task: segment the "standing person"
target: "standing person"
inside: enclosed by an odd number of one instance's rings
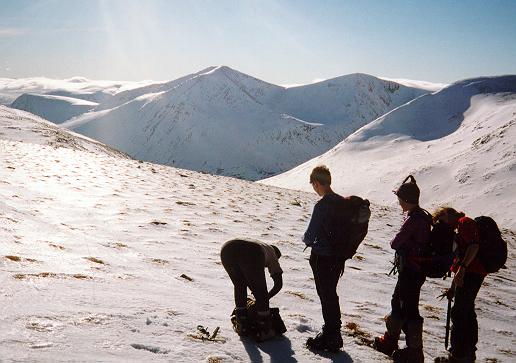
[[[424,362],[422,335],[423,329],[423,319],[419,313],[419,301],[421,288],[426,278],[419,265],[412,257],[424,256],[429,244],[431,227],[431,216],[419,206],[420,191],[413,176],[409,175],[395,192],[403,212],[407,212],[407,216],[400,230],[390,243],[392,249],[396,250],[396,259],[399,273],[397,283],[391,301],[391,312],[385,317],[386,331],[383,336],[375,338],[375,348],[379,351],[393,357],[395,362],[417,363]],[[403,349],[398,349],[398,341],[402,329],[405,333],[407,347]]]
[[[249,334],[250,323],[247,314],[247,287],[249,287],[256,300],[255,306],[257,311],[257,340],[265,340],[275,335],[271,325],[271,318],[268,301],[282,289],[282,270],[279,263],[281,252],[277,247],[263,242],[246,239],[235,239],[226,242],[221,249],[221,261],[234,286],[235,314],[235,330],[239,335],[244,336]],[[274,282],[273,287],[268,293],[264,269],[267,268]]]
[[[325,165],[314,168],[310,176],[310,182],[315,192],[322,198],[315,204],[309,225],[303,237],[303,242],[311,248],[310,263],[313,273],[317,292],[321,302],[324,325],[321,332],[314,337],[307,340],[306,345],[309,349],[337,351],[343,346],[342,336],[340,331],[341,325],[341,314],[338,295],[336,290],[339,279],[343,274],[345,260],[337,257],[330,240],[329,232],[332,228],[331,223],[333,214],[331,209],[343,198],[331,189],[331,173]]]
[[[448,291],[448,299],[454,298],[454,303],[451,312],[452,329],[451,330],[451,344],[448,357],[440,358],[439,362],[467,363],[474,362],[476,358],[476,345],[478,341],[478,324],[475,309],[475,300],[484,279],[487,273],[484,267],[478,258],[477,253],[479,250],[479,232],[475,221],[463,215],[458,221],[456,225],[457,229],[457,235],[456,239],[458,256],[452,268],[455,273],[451,287]]]

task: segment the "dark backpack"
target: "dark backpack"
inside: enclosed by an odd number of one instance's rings
[[[369,200],[354,196],[348,197],[340,197],[333,207],[333,217],[331,221],[332,226],[329,229],[330,240],[337,256],[345,259],[349,259],[353,257],[358,247],[368,233],[368,225],[371,213]]]
[[[474,218],[479,232],[480,242],[479,250],[477,254],[477,257],[487,273],[494,273],[504,266],[506,262],[508,253],[507,243],[502,239],[500,231],[496,223],[492,218],[485,216]]]
[[[258,339],[260,330],[258,326],[258,313],[255,300],[248,297],[247,300],[246,312],[248,329],[247,335],[253,338]],[[270,312],[271,326],[274,331],[276,336],[280,336],[287,331],[286,327],[283,320],[280,315],[279,308],[275,307],[269,308]],[[239,334],[236,315],[236,307],[233,311],[230,319],[234,330]]]
[[[455,237],[455,233],[453,227],[443,222],[439,221],[433,225],[430,235],[428,249],[425,254],[425,257],[421,258],[421,268],[427,277],[434,278],[443,278],[450,270],[454,260],[455,256],[453,249],[453,245]]]

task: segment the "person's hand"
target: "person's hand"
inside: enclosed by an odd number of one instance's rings
[[[437,297],[441,300],[442,300],[446,297],[448,300],[452,300],[454,295],[454,290],[453,288],[450,288],[442,290],[442,294]]]

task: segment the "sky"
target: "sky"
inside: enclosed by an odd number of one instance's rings
[[[467,78],[516,73],[516,0],[427,1],[387,0],[336,1],[274,0],[36,0],[0,0],[0,77],[20,78],[41,76],[60,79],[81,76],[92,79],[127,80],[171,80],[213,65],[225,65],[269,82],[282,85],[305,84],[320,80],[357,72],[392,78],[401,78],[448,83]]]

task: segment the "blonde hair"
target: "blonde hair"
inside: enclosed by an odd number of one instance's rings
[[[464,212],[459,212],[454,209],[455,208],[447,207],[440,207],[434,212],[432,216],[433,222],[434,224],[438,222],[439,221],[447,222],[452,224],[456,222],[461,218],[465,216]]]
[[[312,171],[310,177],[310,183],[312,183],[316,181],[322,185],[331,185],[331,174],[328,168],[324,165],[322,165],[315,167]]]

